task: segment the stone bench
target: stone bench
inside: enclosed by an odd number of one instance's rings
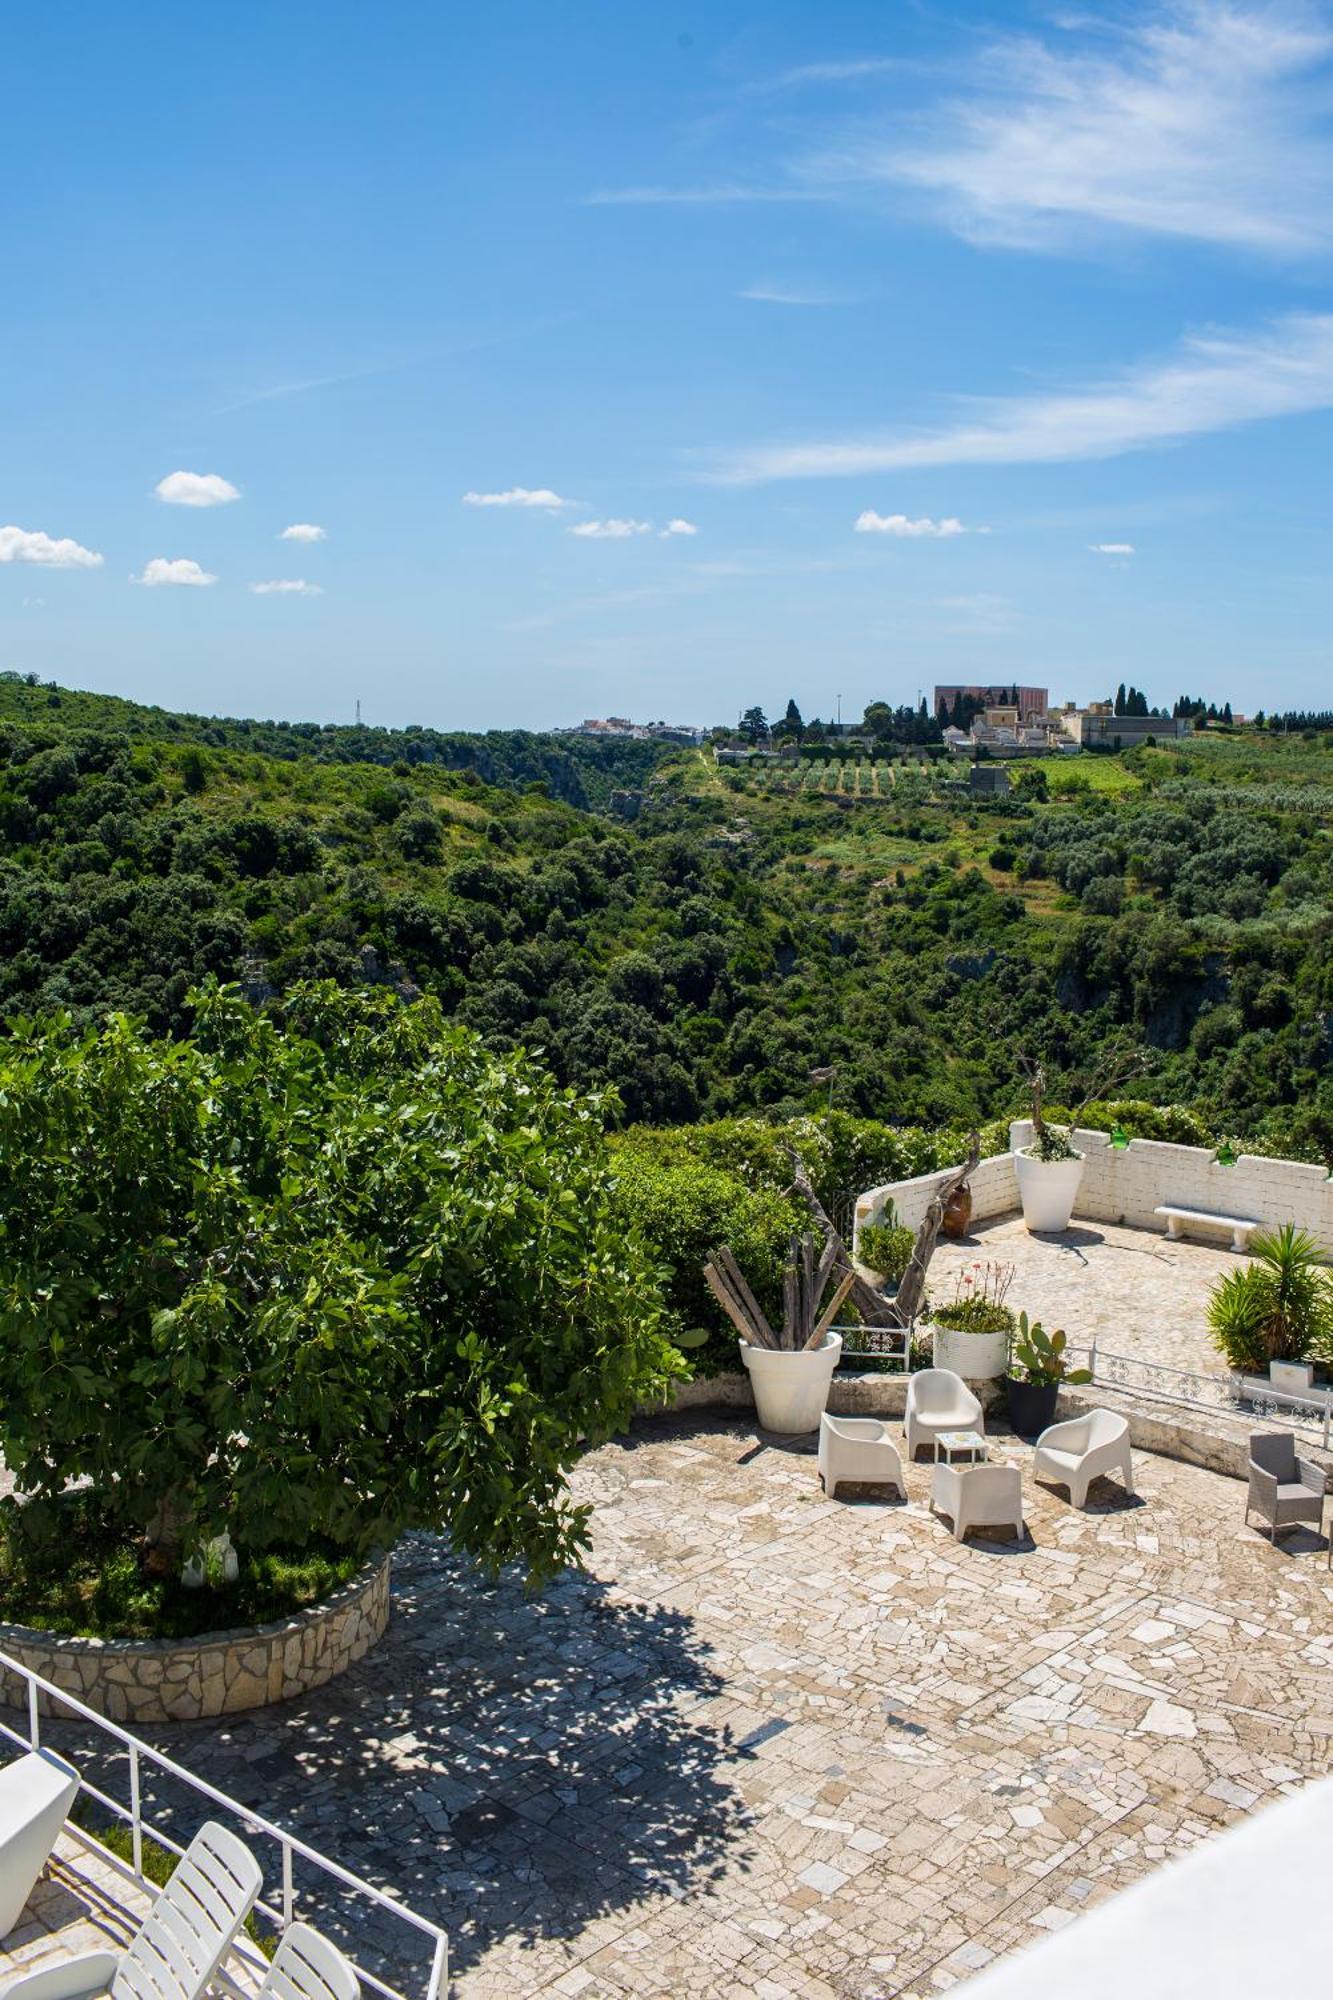
[[[1231,1231],[1233,1251],[1242,1252],[1247,1251],[1251,1233],[1263,1225],[1255,1219],[1239,1218],[1162,1203],[1155,1208],[1154,1214],[1166,1219],[1168,1238],[1178,1241],[1186,1227],[1210,1227]]]

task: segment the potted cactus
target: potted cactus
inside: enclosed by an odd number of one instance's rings
[[[1069,1368],[1066,1361],[1067,1337],[1062,1329],[1048,1335],[1038,1321],[1029,1322],[1026,1312],[1021,1313],[1012,1345],[1006,1385],[1010,1421],[1015,1432],[1024,1437],[1036,1436],[1053,1422],[1060,1387],[1088,1383],[1093,1379],[1090,1370]]]

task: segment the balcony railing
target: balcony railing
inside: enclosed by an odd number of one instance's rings
[[[277,1931],[285,1930],[296,1915],[295,1871],[298,1861],[353,1897],[366,1899],[382,1913],[425,1942],[420,1957],[429,1949],[431,1967],[423,1985],[415,1988],[421,2000],[441,2000],[448,1972],[448,1944],[446,1931],[298,1838],[192,1773],[171,1758],[1,1651],[0,1671],[26,1685],[27,1729],[15,1728],[0,1715],[0,1736],[24,1751],[40,1747],[40,1697],[58,1705],[59,1714],[73,1716],[116,1744],[127,1759],[129,1800],[117,1799],[81,1772],[81,1792],[129,1829],[133,1861],[127,1863],[88,1830],[71,1821],[64,1831],[123,1878],[152,1893],[154,1886],[143,1870],[145,1838],[179,1857],[186,1849],[166,1827],[149,1819],[143,1810],[142,1779],[146,1764],[235,1819],[245,1838],[275,1845],[281,1886],[277,1903],[259,1900],[254,1908]],[[354,1965],[361,1983],[386,2000],[416,2000],[357,1959],[344,1940],[358,1928],[350,1921],[342,1925],[339,1944]]]

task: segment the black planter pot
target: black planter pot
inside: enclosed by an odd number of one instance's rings
[[[1059,1390],[1058,1385],[1038,1385],[1005,1377],[1010,1423],[1015,1432],[1022,1437],[1035,1437],[1053,1422]]]

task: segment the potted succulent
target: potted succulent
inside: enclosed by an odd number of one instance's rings
[[[1053,1422],[1060,1387],[1091,1382],[1091,1370],[1069,1368],[1066,1361],[1067,1337],[1063,1329],[1047,1335],[1040,1322],[1029,1322],[1026,1312],[1021,1313],[1013,1342],[1006,1384],[1010,1422],[1018,1436],[1036,1436]]]
[[[995,1380],[1005,1375],[1011,1338],[1019,1324],[1013,1311],[1004,1302],[1015,1273],[1014,1265],[978,1260],[957,1275],[953,1299],[931,1307],[927,1331],[932,1335],[934,1366],[949,1369],[969,1381]]]

